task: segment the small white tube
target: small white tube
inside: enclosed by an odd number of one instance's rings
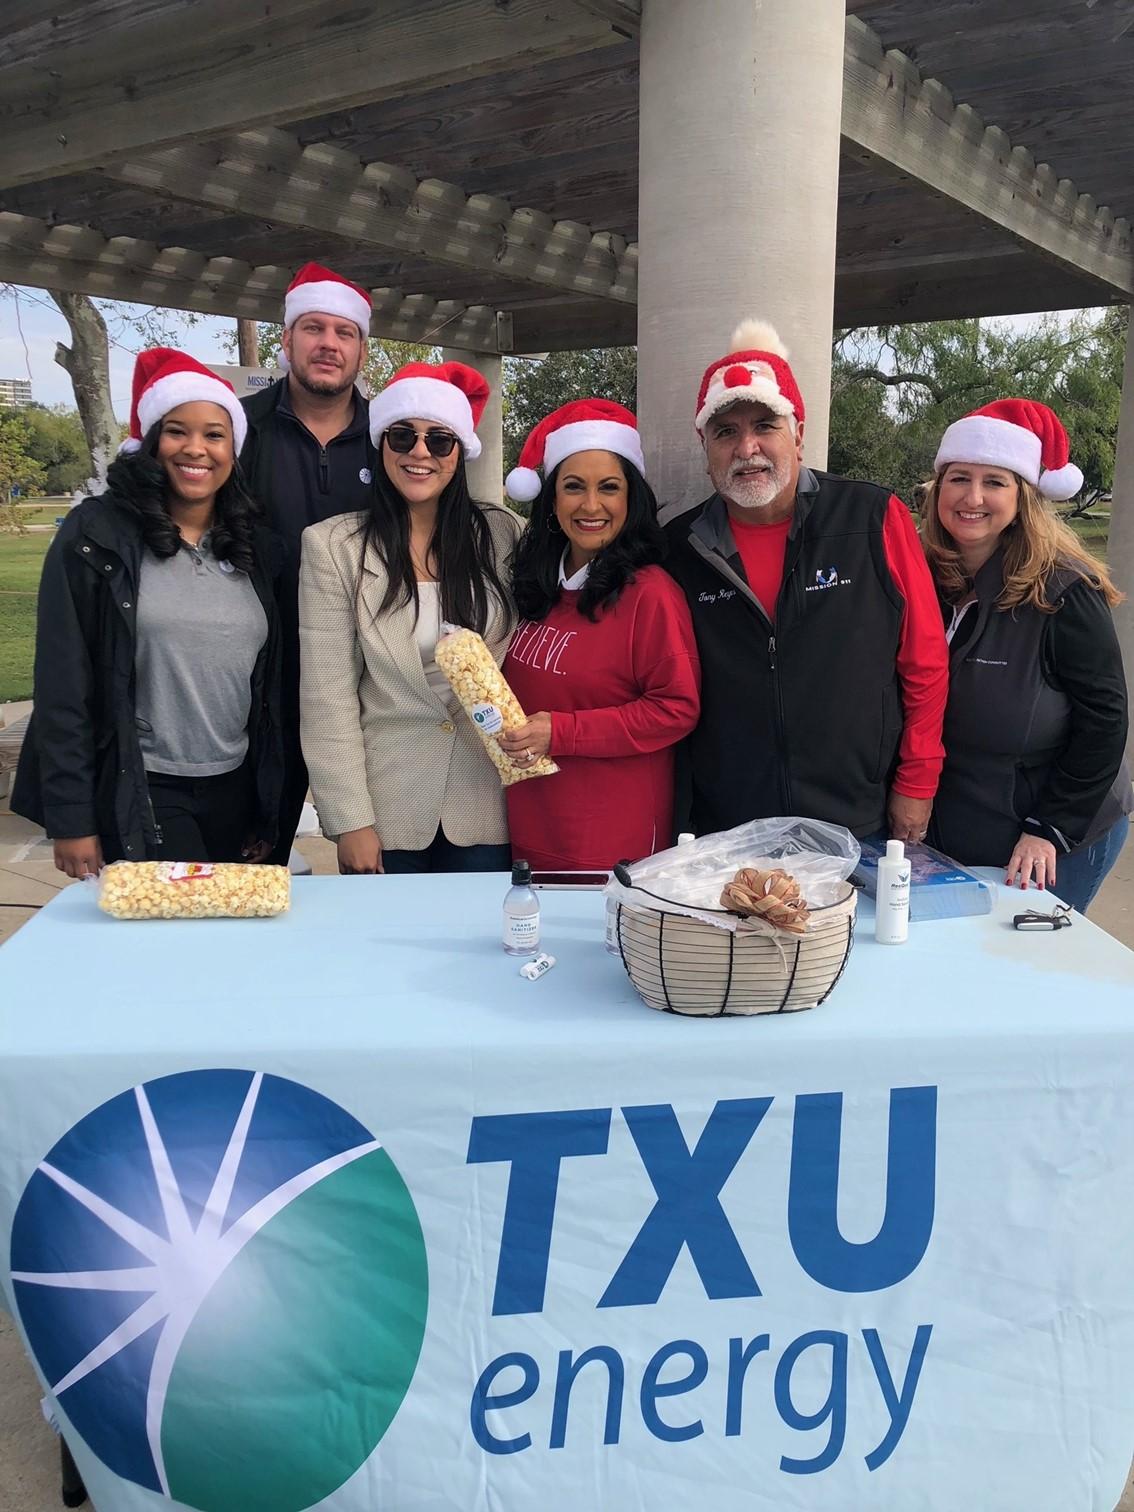
[[[526,979],[534,980],[545,974],[555,965],[555,957],[544,953],[542,953],[519,968],[519,974]]]

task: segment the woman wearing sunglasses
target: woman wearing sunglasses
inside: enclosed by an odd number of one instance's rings
[[[504,870],[510,861],[503,790],[476,731],[456,702],[432,654],[444,623],[477,630],[499,659],[515,620],[506,583],[508,558],[524,524],[512,511],[470,499],[464,463],[481,452],[475,429],[490,393],[484,378],[460,362],[404,366],[370,405],[369,429],[380,458],[369,511],[333,517],[304,531],[300,583],[301,739],[323,833],[336,840],[340,873]]]
[[[513,853],[546,870],[607,870],[621,858],[638,859],[670,844],[674,793],[674,749],[698,720],[700,668],[691,620],[683,594],[661,566],[665,542],[657,521],[657,503],[646,481],[635,415],[612,401],[589,399],[562,406],[532,431],[506,484],[513,498],[536,498],[530,526],[516,553],[512,586],[520,619],[503,671],[529,718],[523,726],[500,738],[501,746],[520,763],[549,753],[561,768],[557,776],[515,785],[507,791]],[[536,467],[547,474],[541,489]]]

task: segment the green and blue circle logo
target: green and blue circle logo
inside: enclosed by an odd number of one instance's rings
[[[11,1265],[20,1318],[53,1394],[92,1451],[119,1476],[204,1512],[303,1512],[333,1493],[366,1461],[389,1427],[410,1387],[425,1332],[428,1291],[426,1250],[414,1203],[394,1163],[369,1130],[337,1104],[294,1081],[243,1069],[180,1073],[142,1084],[94,1109],[62,1137],[28,1180],[13,1223]]]

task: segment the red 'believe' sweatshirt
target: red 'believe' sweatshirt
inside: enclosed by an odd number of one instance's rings
[[[695,727],[699,713],[699,663],[690,615],[682,592],[660,566],[641,568],[612,609],[601,611],[595,624],[577,611],[578,592],[561,588],[559,600],[542,622],[520,621],[502,669],[525,713],[550,712],[552,725],[550,753],[561,769],[557,775],[518,783],[506,791],[513,856],[546,870],[605,870],[621,859],[638,859],[670,844],[673,803],[674,745]]]

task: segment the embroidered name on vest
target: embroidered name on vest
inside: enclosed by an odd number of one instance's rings
[[[577,636],[577,631],[560,631],[546,625],[524,621],[518,627],[510,648],[510,656],[518,663],[558,675],[567,675],[558,665],[571,640]]]
[[[736,596],[737,590],[732,588],[722,588],[714,592],[701,591],[698,596],[698,602],[712,604],[721,601],[726,601]]]

